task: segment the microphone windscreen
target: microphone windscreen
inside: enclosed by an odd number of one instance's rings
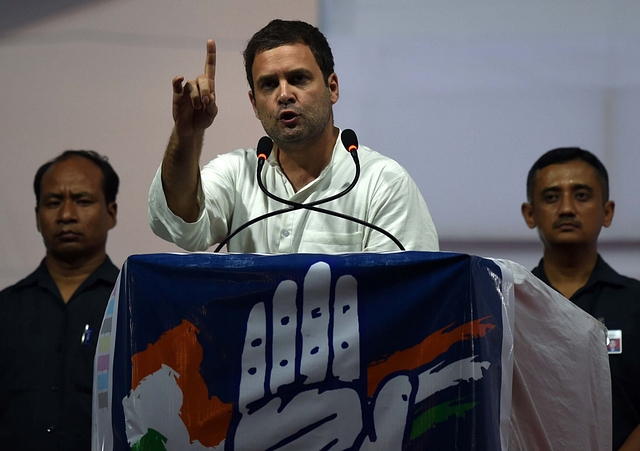
[[[267,159],[272,151],[273,145],[273,141],[267,136],[263,136],[259,141],[256,149],[257,153],[258,159],[262,158],[265,160]]]
[[[350,129],[344,129],[341,134],[341,139],[344,146],[346,150],[350,152],[358,149],[358,140],[356,135],[354,131]]]

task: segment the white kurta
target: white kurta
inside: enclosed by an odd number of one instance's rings
[[[163,192],[160,167],[153,180],[149,195],[149,221],[154,234],[189,251],[204,251],[246,222],[263,214],[287,207],[279,202],[268,198],[260,189],[256,180],[257,158],[254,149],[240,149],[218,156],[202,169],[199,199],[201,213],[195,222],[187,223],[170,211]],[[318,207],[353,216],[381,227],[395,236],[407,250],[437,251],[439,247],[437,233],[427,206],[414,181],[398,163],[364,146],[360,146],[358,152],[361,165],[360,179],[352,191],[345,196]],[[333,253],[370,251],[374,252],[399,250],[395,243],[378,231],[357,223],[318,212],[300,209],[271,217],[256,223],[236,235],[227,245],[229,252],[250,253]],[[264,165],[262,179],[268,190],[281,198],[300,203],[308,203],[335,195],[345,189],[352,181],[355,174],[355,164],[338,137],[330,162],[317,179],[296,192],[280,168],[273,153]]]

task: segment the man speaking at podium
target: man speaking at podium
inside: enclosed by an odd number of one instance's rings
[[[155,234],[189,251],[205,251],[251,220],[285,208],[281,214],[274,214],[252,224],[230,239],[227,245],[230,252],[255,253],[311,253],[377,251],[399,250],[399,246],[389,236],[361,223],[367,222],[395,237],[406,249],[438,251],[436,230],[425,202],[413,180],[398,163],[364,146],[358,148],[361,171],[359,179],[348,194],[340,196],[356,178],[357,157],[352,159],[343,142],[346,136],[333,123],[333,106],[339,98],[339,87],[331,50],[325,38],[318,29],[304,22],[275,20],[251,37],[244,54],[250,101],[255,113],[273,144],[268,141],[266,160],[260,176],[266,190],[274,195],[271,199],[259,188],[256,175],[260,167],[255,151],[241,149],[219,156],[200,170],[199,163],[205,129],[212,124],[218,112],[215,87],[216,43],[208,40],[204,73],[184,84],[181,75],[173,79],[173,110],[174,126],[162,163],[152,183],[149,195],[149,222]],[[320,207],[341,214],[339,218],[317,211]],[[323,204],[313,211],[300,205],[312,203]],[[325,203],[320,201],[335,196],[335,200]],[[357,221],[345,219],[344,215],[355,217]]]

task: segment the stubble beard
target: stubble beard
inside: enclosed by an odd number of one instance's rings
[[[314,141],[319,136],[323,133],[327,126],[331,122],[332,114],[331,94],[328,88],[320,101],[302,111],[298,121],[302,122],[293,127],[280,128],[277,116],[270,116],[265,120],[261,120],[263,128],[267,135],[281,148],[287,148],[296,149]],[[294,106],[292,110],[297,111]]]

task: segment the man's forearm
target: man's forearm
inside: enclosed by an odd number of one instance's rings
[[[199,178],[199,161],[203,142],[204,132],[188,136],[180,136],[174,127],[162,162],[162,178],[163,188],[168,206],[173,213],[181,218],[186,222],[193,222],[197,220],[199,213],[199,209],[197,197]]]

